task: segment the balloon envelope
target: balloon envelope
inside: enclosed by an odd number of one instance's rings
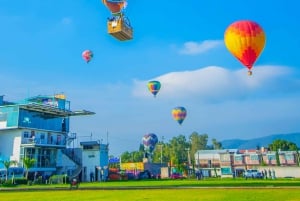
[[[142,142],[144,146],[144,150],[149,153],[152,153],[154,150],[156,143],[157,145],[158,139],[156,135],[152,133],[147,133],[149,134],[145,134],[142,139]]]
[[[111,12],[113,14],[117,14],[121,13],[122,9],[126,8],[127,2],[126,0],[102,0],[103,4],[107,6],[107,7]]]
[[[84,52],[83,50],[82,56],[83,58],[87,63],[90,62],[93,57],[93,52],[90,50],[85,50]]]
[[[158,81],[149,81],[147,85],[148,89],[154,96],[155,97],[157,93],[158,93],[161,87],[161,83]]]
[[[241,20],[235,22],[228,26],[224,34],[224,39],[225,45],[231,54],[235,57],[251,72],[253,65],[263,50],[266,42],[265,34],[261,26],[257,23],[253,21],[247,20]]]
[[[182,123],[186,117],[187,113],[186,109],[183,107],[177,107],[172,110],[172,115],[175,121],[176,121],[180,124],[182,124]]]

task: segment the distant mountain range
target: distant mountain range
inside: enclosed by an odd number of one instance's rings
[[[246,140],[236,139],[232,139],[221,141],[223,149],[255,149],[258,147],[256,146],[263,147],[268,147],[268,145],[272,143],[274,140],[279,139],[285,140],[295,143],[300,149],[300,133],[292,133],[288,134],[276,134],[259,138],[257,138]]]

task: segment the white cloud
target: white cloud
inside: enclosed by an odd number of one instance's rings
[[[75,82],[62,84],[56,81],[56,86],[47,80],[38,82],[18,74],[9,75],[5,74],[0,75],[5,85],[0,90],[2,94],[8,95],[4,98],[10,101],[19,100],[24,97],[42,94],[48,95],[63,91],[71,102],[71,110],[84,109],[96,112],[93,116],[72,117],[71,130],[81,136],[88,136],[93,132],[93,140],[105,139],[109,132],[110,153],[118,154],[128,150],[137,150],[142,136],[148,132],[156,133],[159,137],[164,136],[166,140],[171,138],[181,133],[188,135],[195,131],[199,133],[205,133],[219,140],[235,138],[243,139],[278,133],[299,132],[299,121],[300,115],[297,110],[300,99],[300,83],[295,72],[290,67],[282,66],[255,66],[252,76],[248,76],[246,67],[235,70],[230,70],[224,67],[216,66],[208,66],[191,71],[172,72],[147,80],[135,80],[133,88],[129,83],[109,83],[105,84],[97,83],[93,85],[82,82]],[[172,107],[180,105],[185,106],[189,114],[181,127],[173,120],[170,112]],[[158,80],[162,83],[162,87],[156,98],[148,91],[146,85],[149,80]],[[79,140],[85,140],[90,138],[82,138]],[[134,96],[129,93],[133,92]]]
[[[177,72],[173,72],[151,79],[160,81],[162,85],[161,89],[158,95],[163,99],[178,98],[182,99],[194,97],[199,97],[203,100],[220,100],[240,98],[247,94],[252,93],[259,95],[266,93],[282,93],[293,83],[288,80],[287,75],[292,73],[290,68],[282,66],[256,66],[253,70],[253,75],[248,77],[247,72],[244,68],[234,71],[232,71],[222,67],[214,66],[209,66],[192,71]],[[148,81],[141,81],[135,80],[135,87],[133,91],[133,94],[138,97],[150,97],[149,92],[144,89]]]
[[[181,54],[194,55],[203,53],[215,48],[218,47],[223,44],[223,40],[206,40],[204,41],[199,43],[191,41],[189,42],[184,43],[183,47],[179,50],[180,55]]]

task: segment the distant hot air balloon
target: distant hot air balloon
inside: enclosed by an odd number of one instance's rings
[[[262,28],[258,23],[248,20],[240,20],[242,21],[237,21],[228,26],[225,32],[224,37],[224,41],[227,48],[231,53],[235,57],[246,67],[248,68],[248,75],[252,75],[251,69],[263,50],[266,42],[265,34]]]
[[[148,89],[154,96],[155,98],[156,96],[156,95],[159,91],[161,87],[161,83],[158,81],[149,81],[147,85]]]
[[[144,150],[146,153],[150,153],[150,154],[154,151],[155,147],[156,143],[157,145],[158,140],[157,136],[153,133],[147,133],[149,134],[145,134],[142,139],[142,142],[144,146]]]
[[[172,110],[172,115],[174,119],[175,120],[181,125],[185,118],[186,118],[187,112],[185,108],[183,107],[177,107]]]
[[[84,52],[83,50],[82,56],[84,60],[88,63],[90,62],[93,57],[93,52],[90,50],[85,50]]]

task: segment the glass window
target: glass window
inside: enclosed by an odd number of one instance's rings
[[[268,160],[276,160],[276,158],[275,154],[271,154],[267,155]]]
[[[294,155],[292,154],[285,154],[286,161],[287,160],[294,160]]]
[[[242,161],[243,160],[242,155],[235,155],[234,158],[235,161]]]
[[[257,154],[251,154],[250,156],[250,160],[259,160],[259,158]]]
[[[93,149],[93,146],[91,145],[84,145],[83,148],[85,150]]]
[[[22,109],[20,109],[20,111],[19,126],[23,127],[39,129],[55,131],[62,132],[69,132],[69,118],[66,118],[58,117],[48,114],[44,114],[40,112],[30,111]]]
[[[29,138],[29,132],[28,131],[24,131],[23,134],[24,139],[25,138]]]
[[[232,174],[231,167],[221,167],[221,174],[224,175],[231,175]]]

